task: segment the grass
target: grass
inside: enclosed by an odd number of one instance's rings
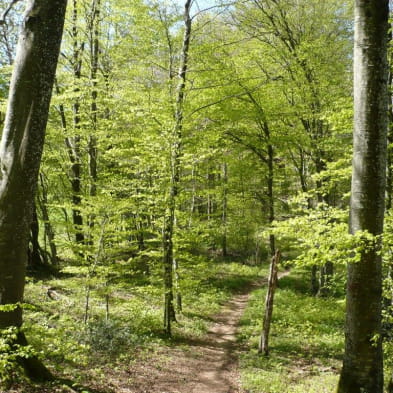
[[[162,334],[162,303],[163,293],[160,268],[152,269],[150,277],[129,274],[112,279],[110,286],[105,286],[105,282],[95,277],[89,281],[92,288],[90,296],[90,316],[87,325],[83,321],[87,280],[85,269],[78,267],[66,267],[60,276],[38,279],[29,278],[25,292],[25,301],[30,305],[25,311],[25,329],[28,340],[51,370],[62,377],[71,378],[77,383],[93,387],[105,386],[102,392],[116,391],[115,387],[109,388],[105,370],[116,370],[120,373],[139,359],[147,358],[162,347],[176,345],[201,336],[207,331],[211,316],[219,311],[222,304],[248,283],[256,280],[259,272],[257,268],[234,263],[205,260],[201,258],[186,263],[180,272],[183,301],[183,313],[178,315],[178,322],[173,327],[173,336],[170,340]],[[56,391],[51,388],[46,389],[19,381],[23,385],[16,391],[32,392]],[[105,319],[106,304],[105,295],[109,295],[109,320]]]
[[[304,271],[293,271],[290,275],[282,278],[275,296],[275,301],[270,338],[270,357],[264,357],[257,354],[257,348],[264,306],[265,289],[259,290],[253,293],[248,307],[241,321],[241,328],[239,334],[239,339],[248,346],[249,350],[244,352],[240,359],[241,376],[243,387],[250,393],[331,393],[335,388],[337,383],[344,343],[344,302],[342,298],[325,298],[311,297],[308,292],[307,284],[308,278]]]

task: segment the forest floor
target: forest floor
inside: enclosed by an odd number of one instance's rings
[[[239,353],[244,349],[237,339],[237,332],[240,319],[248,303],[250,293],[265,284],[267,280],[262,280],[248,285],[225,304],[220,312],[212,318],[212,324],[206,335],[198,340],[188,340],[181,345],[173,348],[165,353],[159,353],[156,360],[150,359],[136,365],[128,371],[131,381],[121,386],[117,380],[118,393],[241,393],[245,392],[240,386],[240,379],[238,367]],[[280,273],[280,278],[289,274],[287,271]]]
[[[128,371],[132,380],[131,387],[126,385],[119,389],[118,393],[239,393],[244,391],[239,388],[238,357],[239,345],[235,336],[240,318],[247,304],[250,291],[256,288],[257,284],[245,288],[244,292],[236,295],[225,305],[220,313],[212,318],[212,325],[207,334],[198,340],[188,341],[177,347],[173,348],[167,354],[161,353],[158,358],[162,360],[157,364],[150,359],[142,364],[140,363]]]
[[[29,283],[28,298],[32,304],[40,303],[42,310],[27,315],[29,337],[34,338],[33,345],[41,351],[43,358],[58,377],[72,380],[41,385],[21,381],[14,384],[9,393],[210,393],[323,393],[332,391],[337,382],[338,372],[342,361],[344,301],[340,293],[327,298],[310,296],[307,279],[309,272],[295,269],[281,273],[275,301],[274,318],[270,337],[271,353],[269,357],[260,357],[257,352],[266,287],[267,268],[258,274],[243,265],[207,265],[202,275],[200,264],[194,275],[201,277],[211,276],[203,280],[195,280],[186,291],[184,313],[178,315],[178,323],[173,324],[173,338],[169,339],[160,333],[161,315],[158,303],[161,292],[155,286],[129,287],[118,286],[111,302],[114,322],[107,324],[102,319],[94,320],[87,326],[95,329],[89,331],[80,324],[81,309],[75,312],[75,305],[84,303],[72,301],[83,289],[81,275]],[[60,300],[54,301],[46,295],[48,286],[55,288]],[[97,302],[94,310],[101,311]],[[52,325],[43,325],[48,320]],[[75,324],[68,326],[70,320]]]
[[[87,362],[83,363],[83,356],[78,354],[78,346],[73,346],[71,338],[74,333],[62,333],[57,327],[40,333],[48,336],[61,353],[63,359],[58,364],[56,374],[67,379],[44,385],[31,384],[27,382],[15,383],[7,393],[63,393],[67,392],[102,393],[241,393],[238,363],[240,353],[246,349],[238,340],[237,333],[239,322],[248,303],[249,297],[252,292],[264,286],[266,278],[257,277],[246,267],[236,267],[236,274],[229,265],[223,265],[226,270],[221,270],[207,281],[202,283],[204,291],[214,291],[205,297],[196,294],[193,305],[187,303],[187,312],[178,315],[178,323],[173,324],[174,332],[172,339],[153,338],[152,344],[136,346],[133,352],[113,352],[109,353],[91,352]],[[44,312],[51,306],[64,307],[72,293],[75,297],[77,283],[75,276],[61,280],[54,280],[32,283],[28,292],[31,302],[35,304],[41,300]],[[56,288],[56,295],[64,301],[46,300],[42,302],[43,292],[48,286]],[[73,354],[77,360],[72,369],[70,359]],[[48,354],[45,361],[48,365],[50,357],[55,360],[55,356]],[[60,342],[51,336],[59,333],[64,335],[59,336]],[[103,340],[106,333],[111,331],[105,330],[99,334]],[[63,354],[68,347],[68,352],[66,360]],[[35,347],[40,348],[39,342],[34,342]],[[38,337],[38,333],[33,333],[30,337]],[[113,299],[114,307],[119,310],[118,306]],[[39,320],[42,324],[42,317],[49,318],[43,314]],[[53,345],[44,345],[45,350]],[[215,311],[211,313],[206,310],[210,308]],[[214,284],[222,287],[214,289]],[[143,321],[143,326],[150,322]],[[79,326],[80,334],[84,331]],[[116,334],[123,334],[120,329]],[[238,269],[245,270],[239,274]],[[146,304],[144,309],[149,312]],[[68,311],[62,310],[61,315]],[[126,303],[131,304],[127,298]],[[137,298],[133,298],[134,304]]]

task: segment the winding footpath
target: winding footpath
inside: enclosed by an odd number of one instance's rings
[[[236,340],[236,333],[240,319],[247,305],[251,292],[266,284],[266,279],[245,288],[244,292],[236,295],[222,308],[221,312],[212,319],[213,323],[207,334],[199,340],[186,342],[182,345],[167,350],[151,357],[147,354],[145,362],[138,362],[129,369],[126,376],[120,379],[129,381],[120,388],[118,381],[116,393],[246,393],[240,387],[238,364],[238,356],[241,349]],[[286,276],[289,272],[279,273],[279,278]],[[263,306],[261,303],[261,316]]]
[[[185,346],[180,346],[169,350],[168,354],[161,354],[157,362],[146,361],[144,365],[137,364],[129,370],[129,377],[130,385],[121,389],[118,393],[243,393],[239,386],[238,360],[239,346],[235,339],[239,321],[247,305],[250,293],[260,287],[266,281],[263,281],[248,287],[245,292],[234,296],[213,319],[213,323],[206,336],[197,341],[188,341]]]

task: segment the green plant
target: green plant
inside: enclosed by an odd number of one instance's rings
[[[24,358],[28,358],[36,354],[32,347],[29,345],[19,345],[18,340],[19,329],[16,327],[9,327],[9,328],[0,330],[0,384],[6,386],[10,384],[15,376],[18,368],[20,359]]]

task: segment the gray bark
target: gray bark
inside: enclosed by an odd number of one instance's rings
[[[266,357],[269,353],[269,336],[272,317],[275,291],[277,287],[278,275],[278,265],[281,255],[279,250],[277,250],[271,260],[269,277],[268,284],[268,288],[266,296],[265,305],[265,312],[263,320],[263,327],[261,335],[258,349],[258,353],[263,353]]]
[[[10,89],[5,124],[0,145],[0,161],[1,165],[0,184],[0,294],[1,304],[12,304],[22,301],[23,295],[28,234],[32,217],[32,210],[48,115],[49,106],[64,22],[66,0],[53,0],[49,2],[42,0],[30,0],[24,18],[23,26],[20,35]],[[0,328],[12,325],[20,326],[22,322],[21,309],[18,308],[12,312],[0,312]]]
[[[19,305],[23,300],[29,230],[32,218],[32,210],[43,146],[50,101],[63,29],[66,5],[66,0],[29,0],[21,28],[9,94],[5,124],[0,145],[0,305],[13,304],[16,308],[11,311],[0,311],[0,328],[22,325],[22,310]],[[24,366],[26,370],[37,368],[37,372],[43,377],[49,376],[33,359],[26,359]],[[20,343],[24,338],[21,332]]]
[[[350,205],[350,232],[366,231],[375,236],[375,240],[366,240],[359,262],[349,264],[348,269],[345,355],[337,393],[383,393],[383,376],[381,326],[381,300],[382,290],[380,244],[379,236],[383,231],[386,161],[387,119],[388,108],[387,95],[387,76],[388,72],[387,59],[388,17],[389,12],[387,0],[355,0],[354,96],[355,111],[354,120],[354,151],[351,200]]]

